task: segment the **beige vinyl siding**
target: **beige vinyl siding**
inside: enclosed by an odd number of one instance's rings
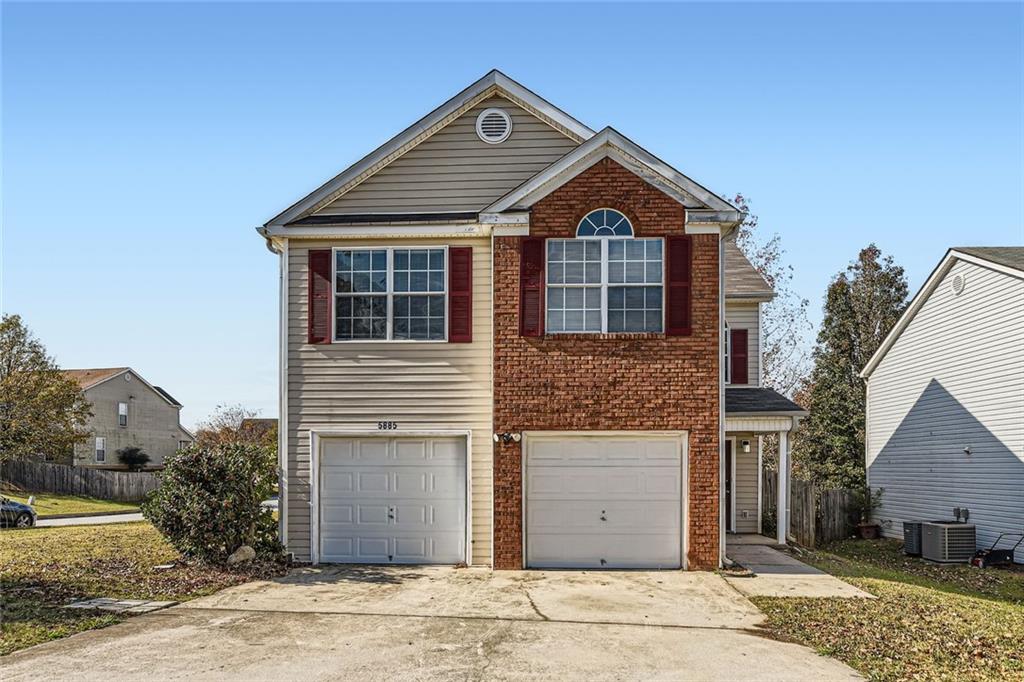
[[[577,146],[573,140],[504,98],[491,96],[318,212],[323,214],[396,213],[406,212],[473,211],[484,208]],[[475,126],[477,115],[488,107],[502,108],[512,116],[513,127],[511,135],[505,142],[495,145],[485,143],[476,135]]]
[[[968,507],[971,521],[977,525],[979,547],[992,543],[998,533],[1024,530],[1024,280],[971,263],[957,260],[914,316],[869,378],[867,409],[867,460],[870,485],[885,488],[877,515],[887,536],[901,537],[903,521],[949,518],[954,507]],[[950,288],[955,275],[965,276],[965,290],[957,297]],[[1017,561],[1024,561],[1024,549],[1017,551]]]
[[[398,430],[380,432],[387,436],[402,436],[402,432],[433,429],[472,430],[471,461],[472,563],[491,563],[492,417],[491,368],[491,255],[489,239],[442,240],[434,239],[289,242],[288,305],[288,547],[301,561],[310,559],[310,470],[310,429],[350,429],[375,431],[379,421],[397,421]],[[447,244],[473,247],[473,343],[418,342],[349,342],[326,345],[307,345],[308,249],[342,246],[426,246]]]
[[[759,303],[736,302],[725,301],[725,317],[730,329],[748,329],[748,384],[730,384],[734,386],[759,386],[759,364],[761,355],[760,336]]]
[[[758,474],[757,470],[758,458],[758,440],[756,434],[733,434],[729,433],[728,438],[734,438],[734,453],[736,472],[734,487],[734,494],[736,498],[735,511],[735,525],[737,533],[758,533]],[[742,443],[746,439],[750,442],[750,453],[742,453]]]

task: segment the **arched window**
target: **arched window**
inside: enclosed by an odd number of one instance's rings
[[[589,212],[579,223],[576,233],[576,237],[633,237],[633,230],[630,221],[620,212],[613,209],[599,209]]]
[[[546,329],[549,333],[616,332],[662,333],[664,328],[663,302],[664,244],[662,238],[634,238],[633,227],[623,213],[613,209],[601,208],[589,212],[578,224],[575,239],[546,239]]]

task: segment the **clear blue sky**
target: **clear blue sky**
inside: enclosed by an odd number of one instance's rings
[[[507,5],[3,4],[3,192],[2,309],[22,316],[64,367],[130,365],[185,403],[184,422],[190,426],[220,403],[241,403],[276,417],[277,263],[253,229],[495,66],[594,128],[611,125],[719,194],[748,194],[765,231],[781,233],[800,293],[811,299],[817,322],[826,283],[871,241],[906,267],[912,289],[918,287],[950,244],[1024,244],[1022,57],[1022,5],[737,4],[717,5]]]

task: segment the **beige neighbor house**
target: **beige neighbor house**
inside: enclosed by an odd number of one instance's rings
[[[593,130],[498,71],[492,71],[258,229],[280,261],[281,539],[298,560],[316,562],[481,564],[503,569],[558,567],[711,569],[721,565],[727,532],[759,532],[761,436],[772,432],[781,438],[783,470],[788,471],[788,434],[803,413],[797,405],[761,385],[760,309],[774,294],[731,239],[743,213],[611,128]]]
[[[162,467],[165,457],[179,449],[192,443],[194,436],[180,424],[179,416],[182,405],[163,389],[148,382],[129,367],[114,368],[74,369],[63,370],[66,375],[78,382],[91,406],[92,416],[85,427],[90,434],[87,440],[74,446],[74,450],[67,463],[91,468],[112,469],[123,468],[115,455],[119,449],[130,446],[137,446],[150,456],[149,469]]]
[[[886,536],[902,537],[902,522],[950,519],[955,507],[968,509],[979,547],[989,547],[1001,533],[1024,533],[1024,247],[957,247],[949,250],[861,374],[867,382],[866,462],[869,486],[884,489],[876,516]],[[1016,560],[1024,563],[1024,544],[1016,551]]]

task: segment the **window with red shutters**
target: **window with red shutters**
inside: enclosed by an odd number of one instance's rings
[[[545,240],[541,238],[522,238],[520,244],[521,248],[520,293],[519,316],[521,337],[538,337],[544,334],[544,268]]]
[[[470,343],[472,339],[472,247],[450,247],[448,251],[449,266],[448,283],[448,341],[452,343]]]
[[[310,250],[308,254],[308,344],[325,344],[331,342],[332,286],[331,282],[332,272],[332,252],[330,249]]]
[[[741,385],[749,383],[748,368],[748,330],[744,329],[733,329],[730,333],[730,383]]]
[[[687,336],[692,334],[692,238],[687,235],[667,237],[667,254],[668,258],[667,271],[667,320],[666,335]]]

